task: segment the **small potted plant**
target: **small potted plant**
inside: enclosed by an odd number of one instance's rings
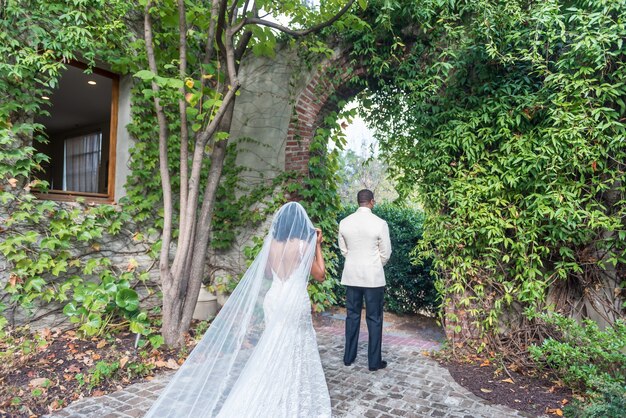
[[[216,277],[213,283],[210,288],[216,295],[219,308],[223,307],[231,293],[233,292],[237,285],[239,281],[230,275]]]
[[[218,307],[217,295],[212,291],[211,286],[207,286],[203,284],[200,289],[198,298],[195,309],[194,308],[193,318],[204,321],[214,317],[217,313]]]

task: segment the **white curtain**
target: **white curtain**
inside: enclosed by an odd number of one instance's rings
[[[80,136],[66,139],[64,145],[64,167],[63,190],[68,191],[98,193],[99,175],[99,167],[101,159],[102,135],[101,131]]]

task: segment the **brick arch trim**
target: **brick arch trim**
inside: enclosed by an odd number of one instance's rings
[[[296,172],[303,176],[308,175],[308,166],[310,155],[310,145],[316,130],[320,125],[321,117],[331,95],[340,90],[342,86],[354,77],[362,77],[366,70],[362,67],[354,67],[346,54],[334,60],[330,60],[323,64],[321,69],[315,73],[300,93],[295,102],[294,113],[288,127],[285,152],[285,171]]]

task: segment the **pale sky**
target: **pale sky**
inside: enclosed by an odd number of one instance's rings
[[[367,158],[373,155],[377,155],[378,151],[377,142],[374,136],[374,132],[367,127],[365,121],[357,114],[343,131],[346,135],[347,142],[345,148],[353,150],[357,154],[363,157]],[[347,110],[358,106],[358,102],[354,100],[345,105]],[[334,144],[329,144],[330,149],[334,148]],[[339,120],[339,124],[346,121],[344,120]]]
[[[352,150],[359,155],[366,157],[377,154],[377,142],[371,130],[366,126],[365,122],[361,117],[357,115],[345,130],[347,141],[346,148]]]

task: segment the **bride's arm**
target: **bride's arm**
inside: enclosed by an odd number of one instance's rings
[[[315,280],[322,282],[325,276],[325,263],[323,257],[321,246],[323,239],[322,232],[320,228],[316,228],[317,238],[316,242],[315,257],[312,266],[311,270],[311,274]]]

